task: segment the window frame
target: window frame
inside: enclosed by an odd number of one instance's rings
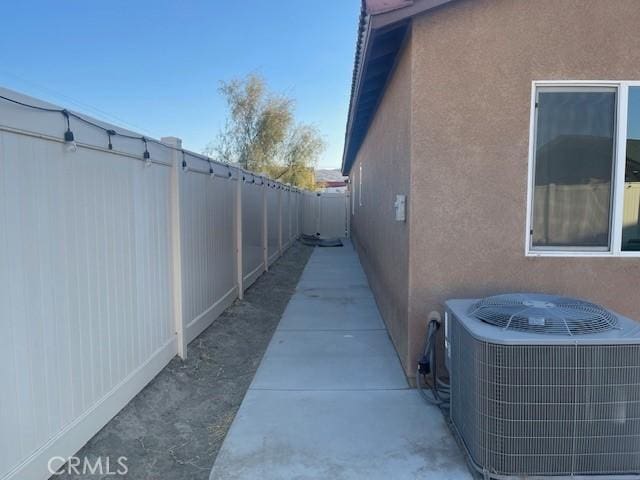
[[[363,167],[361,162],[359,165],[359,178],[358,199],[358,206],[361,207],[363,206],[362,195],[362,190],[363,182],[362,177],[363,173]]]
[[[349,186],[350,184],[351,206],[351,216],[355,216],[355,202],[356,194],[355,190],[356,186],[356,180],[357,172],[354,172],[350,181]]]
[[[525,240],[525,256],[531,257],[619,257],[640,258],[640,251],[622,251],[623,216],[626,157],[628,105],[628,95],[630,87],[640,87],[640,81],[582,80],[559,80],[551,81],[532,81],[529,128],[528,168],[527,191],[527,202]],[[583,88],[616,88],[615,144],[613,161],[612,190],[612,198],[610,218],[609,248],[561,247],[533,247],[531,231],[533,216],[533,198],[535,175],[534,169],[535,157],[536,124],[537,118],[536,107],[537,95],[540,88],[550,88],[566,87]]]

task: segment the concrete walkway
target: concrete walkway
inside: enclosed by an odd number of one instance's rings
[[[471,478],[458,447],[449,432],[440,411],[424,402],[417,391],[409,388],[353,247],[349,243],[343,248],[316,248],[307,265],[220,451],[211,474],[211,479],[423,479],[455,480]]]

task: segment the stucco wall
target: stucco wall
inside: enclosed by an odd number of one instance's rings
[[[378,305],[403,364],[407,366],[408,286],[409,279],[408,264],[409,223],[395,222],[394,202],[396,194],[408,194],[410,170],[411,84],[411,47],[408,43],[401,54],[395,71],[388,85],[387,91],[379,107],[351,170],[350,179],[355,202],[355,214],[351,219],[352,236]],[[362,206],[359,205],[360,168],[362,164]]]
[[[526,258],[524,252],[531,81],[555,79],[640,79],[640,3],[636,0],[462,0],[415,18],[413,28],[411,199],[409,357],[413,368],[423,341],[425,316],[431,309],[441,309],[446,298],[479,296],[509,291],[541,291],[585,297],[640,320],[640,259],[588,258]]]

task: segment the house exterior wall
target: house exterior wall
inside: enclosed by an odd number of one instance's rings
[[[636,31],[640,20],[640,3],[633,0],[535,0],[461,0],[414,18],[412,32],[412,133],[409,258],[409,315],[408,332],[410,371],[414,369],[424,338],[426,316],[430,310],[440,310],[447,298],[480,296],[511,291],[539,291],[585,297],[640,321],[640,258],[557,258],[525,257],[525,230],[531,83],[535,80],[640,80],[640,37]],[[389,92],[384,103],[396,94]],[[385,128],[395,128],[390,120]],[[381,244],[375,251],[386,250]]]
[[[408,365],[408,293],[409,271],[408,262],[409,224],[395,221],[394,204],[396,194],[408,194],[409,188],[411,145],[411,47],[409,42],[400,54],[396,68],[387,86],[386,94],[383,98],[351,170],[352,206],[351,230],[353,239],[377,302],[403,365]],[[360,192],[360,171],[362,171],[362,189]]]

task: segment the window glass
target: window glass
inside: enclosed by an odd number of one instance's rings
[[[623,207],[622,251],[640,251],[640,87],[629,87],[629,94],[626,150],[625,179]]]
[[[616,105],[616,90],[609,88],[556,88],[550,89],[540,88],[537,95],[532,228],[531,245],[539,248],[552,247],[559,248],[573,247],[607,249],[610,241],[611,192],[614,157]]]

